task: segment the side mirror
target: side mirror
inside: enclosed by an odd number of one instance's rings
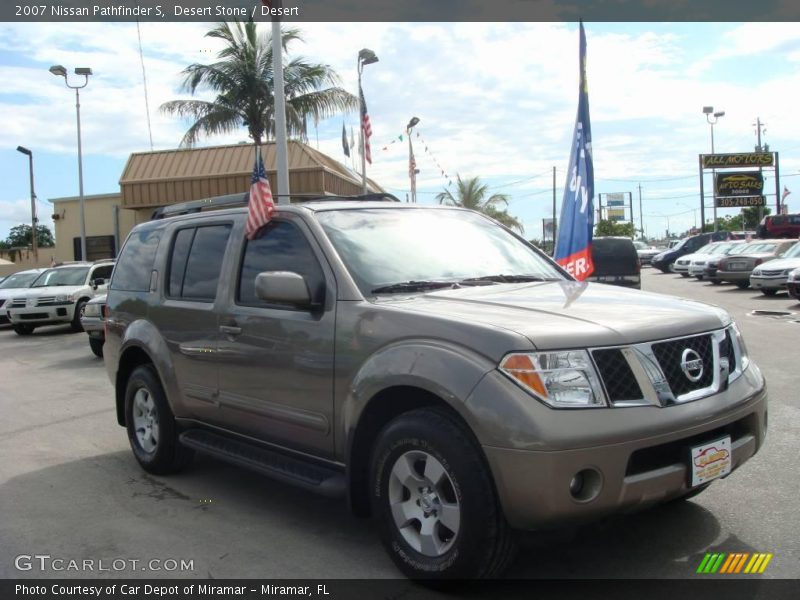
[[[92,286],[95,290],[96,289],[100,286],[105,284],[105,279],[103,278],[97,278],[93,280],[92,281]]]
[[[297,308],[306,309],[312,307],[311,297],[306,280],[298,273],[288,271],[271,271],[259,273],[255,278],[255,293],[258,298],[269,303],[289,304]]]

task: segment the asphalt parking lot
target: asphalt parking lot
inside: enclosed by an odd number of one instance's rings
[[[169,478],[146,475],[134,461],[123,429],[116,425],[112,389],[101,361],[90,352],[86,335],[55,327],[41,329],[23,339],[4,327],[0,333],[0,578],[35,577],[391,578],[399,576],[369,523],[352,517],[343,502],[327,500],[208,458],[199,457],[189,471]],[[734,315],[746,339],[750,354],[766,374],[770,390],[769,429],[766,447],[744,467],[693,500],[607,520],[576,529],[528,537],[508,577],[696,578],[695,571],[706,552],[769,552],[775,555],[763,577],[800,578],[800,479],[796,463],[800,430],[797,341],[800,330],[800,305],[783,294],[770,298],[754,291],[703,283],[644,269],[643,289],[720,304]],[[94,560],[93,571],[56,571],[34,564],[29,572],[16,569],[15,556],[42,555],[80,561]],[[125,559],[125,568],[97,571],[101,559],[108,568],[114,559]],[[788,311],[795,314],[754,316],[753,310]],[[162,560],[153,569],[141,570],[152,559]],[[180,570],[180,561],[192,561],[191,569]]]

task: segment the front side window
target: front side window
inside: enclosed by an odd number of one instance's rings
[[[549,259],[489,219],[473,212],[451,209],[413,208],[377,208],[318,211],[317,218],[364,295],[373,295],[378,290],[395,284],[425,282],[458,283],[479,278],[492,278],[499,281],[524,278],[528,280],[567,280],[565,276]]]
[[[262,229],[260,236],[256,239],[248,241],[244,252],[237,291],[237,303],[242,305],[257,306],[268,306],[265,302],[255,295],[255,278],[259,273],[267,271],[292,271],[305,277],[313,303],[322,303],[324,298],[325,284],[323,272],[305,235],[293,224],[283,221],[272,221]]]
[[[168,296],[212,303],[216,296],[217,287],[230,232],[232,226],[226,225],[201,226],[195,229],[184,229],[179,231],[175,238],[170,259],[170,266]]]
[[[61,267],[63,268],[50,269],[41,274],[36,280],[31,287],[64,286],[76,286],[83,285],[89,269],[88,267]]]
[[[100,279],[108,280],[112,273],[114,264],[109,264],[107,265],[103,265],[95,268],[91,275],[91,280]]]

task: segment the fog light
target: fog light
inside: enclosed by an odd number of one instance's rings
[[[601,473],[597,470],[593,468],[586,468],[576,473],[572,478],[569,485],[569,491],[574,500],[581,502],[589,502],[597,498],[602,488],[603,479]]]

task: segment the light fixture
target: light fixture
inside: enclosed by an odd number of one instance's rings
[[[66,68],[61,65],[52,65],[49,70],[53,75],[66,77],[67,73]]]
[[[88,76],[93,74],[91,68],[75,68],[75,70],[74,71],[76,75],[81,75]]]

